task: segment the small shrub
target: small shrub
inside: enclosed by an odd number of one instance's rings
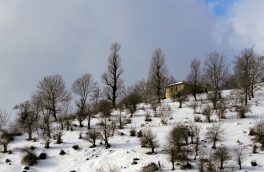
[[[80,149],[79,145],[74,145],[71,147],[75,150],[79,150]]]
[[[67,153],[63,150],[60,150],[60,151],[59,155],[63,156],[64,155]]]
[[[202,121],[200,116],[194,116],[194,122],[201,122]]]
[[[32,166],[36,164],[37,164],[37,160],[38,158],[35,154],[35,153],[28,151],[25,156],[23,156],[21,163],[25,165]]]
[[[130,118],[129,118],[127,119],[126,120],[126,124],[131,124],[131,122],[132,122]]]
[[[182,165],[181,164],[181,169],[191,169],[192,167],[193,166],[189,163],[187,163]]]
[[[29,149],[33,151],[33,149],[34,151],[36,147],[34,146],[30,146]]]
[[[145,117],[145,121],[147,122],[151,122],[152,121],[151,117],[149,113],[147,113]]]
[[[254,128],[250,128],[248,136],[249,135],[250,136],[254,136],[256,134],[254,130]]]
[[[136,130],[134,128],[130,130],[130,136],[136,136]]]
[[[5,160],[6,163],[10,163],[12,161],[8,159]]]
[[[153,161],[152,163],[150,163],[142,168],[141,172],[154,172],[159,170],[158,165],[157,167],[157,163],[156,165]]]
[[[25,170],[29,170],[30,169],[29,166],[25,166],[24,169]]]
[[[42,160],[47,158],[47,154],[43,152],[42,153],[41,152],[38,158],[38,159],[42,159]]]
[[[251,166],[257,166],[257,162],[254,160],[252,161],[251,162]]]
[[[137,133],[137,137],[140,137],[138,138],[142,137],[143,133],[142,134],[142,130],[139,130]]]

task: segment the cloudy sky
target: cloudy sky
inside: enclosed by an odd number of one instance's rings
[[[126,83],[130,84],[147,76],[150,61],[153,50],[159,47],[164,51],[169,70],[177,80],[184,79],[188,71],[190,61],[195,57],[204,59],[210,51],[217,50],[225,53],[228,60],[232,61],[234,55],[243,48],[253,46],[261,54],[264,49],[264,32],[263,15],[264,0],[129,0],[44,0],[40,1],[32,0],[0,0],[0,107],[12,113],[12,108],[15,104],[28,99],[35,89],[38,82],[45,76],[58,73],[62,74],[69,88],[74,79],[87,72],[92,73],[95,79],[100,82],[100,76],[106,69],[108,56],[110,52],[110,47],[113,42],[118,42],[122,45],[121,54],[123,67],[125,71],[123,77]]]

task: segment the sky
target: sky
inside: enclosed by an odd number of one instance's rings
[[[107,59],[110,53],[111,44],[118,41],[121,45],[120,53],[124,70],[123,78],[128,85],[147,77],[152,53],[155,48],[161,48],[165,55],[169,72],[178,80],[184,80],[188,72],[190,63],[193,58],[205,59],[210,52],[216,50],[224,53],[229,61],[233,60],[234,55],[244,48],[253,46],[257,52],[263,53],[264,45],[264,32],[263,13],[264,1],[260,0],[186,0],[182,1],[168,0],[164,1],[158,0],[135,0],[131,1],[117,0],[47,0],[43,1],[29,0],[0,0],[0,108],[4,109],[13,114],[12,108],[19,103],[29,99],[35,90],[38,83],[44,76],[55,74],[61,74],[66,82],[67,88],[70,89],[72,82],[85,73],[91,73],[96,81],[101,82],[101,76],[107,67]]]

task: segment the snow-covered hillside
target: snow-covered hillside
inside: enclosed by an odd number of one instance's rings
[[[152,162],[160,163],[161,167],[161,171],[171,171],[171,164],[165,151],[164,145],[169,132],[177,122],[186,122],[193,121],[195,116],[200,116],[205,122],[196,122],[201,131],[201,136],[200,140],[204,140],[203,146],[207,146],[208,150],[211,149],[212,142],[205,141],[205,132],[212,124],[205,121],[204,117],[200,114],[193,114],[193,110],[190,106],[190,100],[184,103],[183,108],[179,109],[177,102],[172,102],[168,100],[164,100],[162,105],[167,105],[171,107],[172,113],[172,119],[169,120],[168,125],[162,125],[160,117],[155,117],[150,113],[152,122],[145,122],[146,111],[151,111],[149,106],[141,105],[131,120],[131,124],[127,124],[124,129],[118,129],[115,135],[108,140],[112,147],[106,150],[103,145],[99,145],[99,140],[97,143],[98,146],[90,149],[91,143],[78,137],[81,131],[83,134],[87,131],[86,127],[80,128],[76,126],[73,131],[69,131],[63,130],[63,144],[56,144],[53,139],[49,149],[45,149],[43,140],[37,134],[33,136],[37,138],[36,142],[30,141],[26,141],[26,135],[16,136],[14,141],[11,142],[8,148],[13,154],[6,154],[0,153],[0,172],[10,172],[23,171],[25,166],[21,164],[21,159],[24,154],[22,149],[26,147],[35,146],[34,152],[38,155],[42,152],[47,153],[47,159],[38,161],[37,165],[32,166],[26,171],[47,172],[67,172],[71,171],[82,172],[93,172],[103,170],[107,172],[112,168],[117,168],[121,171],[128,172],[140,171],[142,167]],[[243,171],[264,171],[264,151],[258,149],[258,153],[252,154],[252,147],[253,143],[249,135],[249,128],[253,126],[256,121],[264,118],[264,90],[259,90],[256,94],[256,98],[250,101],[250,110],[244,119],[237,119],[236,112],[227,111],[225,119],[220,120],[225,133],[223,142],[218,142],[216,146],[225,145],[231,150],[239,144],[245,145],[247,149],[246,152],[246,160],[242,163]],[[139,138],[130,136],[130,131],[132,127],[138,131],[144,128],[150,128],[157,136],[160,145],[156,150],[156,154],[148,155],[149,149],[141,147]],[[182,170],[183,171],[198,171],[197,166],[197,161],[193,160],[194,156],[192,154],[190,157],[193,168],[188,170]],[[235,162],[231,160],[227,166],[234,166],[234,171],[240,171]],[[95,118],[91,120],[93,128],[100,120]],[[256,160],[258,165],[254,167],[251,166],[251,160]],[[71,147],[77,144],[80,146],[80,150],[75,150]],[[224,91],[223,95],[228,96],[231,91]],[[58,155],[61,150],[65,151],[66,155]],[[214,124],[219,122],[216,115]],[[176,171],[181,171],[176,165]],[[12,161],[7,163],[6,159]],[[138,163],[132,164],[135,160]],[[204,95],[199,97],[205,97]]]

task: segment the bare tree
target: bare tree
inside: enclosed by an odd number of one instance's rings
[[[182,108],[182,104],[186,101],[187,97],[187,95],[185,91],[178,91],[173,93],[173,98],[177,101],[179,102],[179,108]]]
[[[168,74],[167,67],[165,61],[165,56],[160,48],[156,48],[158,49],[155,49],[153,54],[152,59],[150,66],[148,79],[150,86],[151,92],[155,99],[158,100],[159,103],[161,99],[162,99],[164,95],[164,91],[167,84],[168,78]]]
[[[87,110],[88,110],[87,106],[89,98],[91,98],[92,94],[97,90],[97,84],[93,79],[91,74],[87,73],[86,73],[76,80],[74,82],[72,86],[72,92],[78,96],[79,96],[79,100],[76,102],[78,109],[77,113],[76,113],[79,124],[81,128],[83,126],[82,121],[88,116],[87,113],[88,113]],[[88,120],[88,129],[90,129],[90,120]],[[90,119],[89,117],[88,119]]]
[[[220,163],[219,168],[221,170],[225,169],[224,168],[224,165],[227,161],[231,159],[232,157],[230,153],[230,152],[227,147],[223,146],[222,146],[218,148],[217,148],[215,152],[213,154],[213,158],[214,160],[219,162]]]
[[[240,55],[236,56],[235,62],[234,64],[234,68],[236,80],[240,89],[243,91],[244,95],[244,103],[247,104],[248,102],[248,98],[251,99],[250,94],[251,81],[252,77],[251,72],[253,67],[255,55],[252,47],[249,49],[245,49],[241,51]]]
[[[120,91],[122,90],[124,81],[121,78],[121,76],[123,72],[123,70],[121,66],[121,58],[119,54],[120,48],[121,50],[121,45],[117,43],[113,43],[115,44],[112,44],[111,51],[112,51],[108,59],[108,71],[106,72],[102,75],[102,79],[105,85],[105,92],[107,99],[111,101],[112,103],[112,105],[115,109],[117,99],[120,95]]]
[[[30,101],[26,101],[20,104],[15,106],[14,109],[15,109],[19,110],[18,114],[18,118],[16,119],[17,123],[18,124],[20,129],[28,134],[28,140],[32,140],[32,135],[35,130],[36,132],[37,126],[38,114],[34,111],[33,111],[31,102]]]
[[[216,144],[217,142],[222,140],[223,139],[224,129],[222,129],[222,125],[220,124],[213,124],[212,126],[207,129],[206,136],[207,139],[213,142],[213,144],[212,148],[215,149],[216,149]]]
[[[206,105],[206,106],[202,111],[202,115],[204,115],[209,123],[211,122],[211,117],[213,113],[212,107],[210,105]]]
[[[192,60],[190,67],[190,72],[187,78],[187,79],[192,85],[192,93],[196,102],[197,99],[196,94],[198,93],[200,88],[199,87],[201,84],[202,75],[201,70],[201,63],[199,59],[197,58],[196,58]]]
[[[65,87],[65,83],[61,75],[56,74],[56,75],[47,76],[43,78],[44,79],[40,81],[37,87],[37,93],[40,97],[46,109],[48,109],[52,112],[53,118],[54,116],[55,121],[57,121],[57,117],[56,115],[59,110],[58,108],[58,104],[68,100],[71,98],[69,93],[66,89]]]
[[[140,141],[142,146],[144,147],[148,147],[151,148],[151,153],[155,153],[155,148],[159,147],[158,141],[155,134],[151,131],[153,130],[148,129],[144,129],[146,130],[143,130],[142,137],[140,137]]]
[[[204,73],[205,78],[207,81],[207,83],[212,90],[213,92],[213,107],[216,108],[216,104],[219,99],[221,96],[220,90],[227,74],[228,73],[228,69],[225,60],[224,55],[219,53],[215,51],[216,52],[211,52],[208,56],[204,64],[205,68],[205,75]]]
[[[86,132],[86,137],[83,138],[86,140],[87,140],[92,143],[92,146],[90,147],[96,147],[96,140],[100,138],[101,136],[101,134],[99,130],[94,128],[95,129],[88,130],[87,134]]]
[[[244,146],[239,146],[235,148],[234,147],[233,154],[234,159],[239,166],[240,169],[242,169],[242,162],[245,161],[246,157],[246,152],[245,154],[246,147]]]
[[[5,129],[5,127],[6,127],[9,120],[9,116],[7,112],[4,110],[0,109],[0,130]]]
[[[111,121],[108,121],[108,118],[104,116],[103,116],[101,120],[101,124],[102,124],[100,131],[101,129],[101,136],[105,143],[105,147],[108,148],[110,148],[111,145],[109,143],[109,138],[113,136],[116,128],[116,124]]]
[[[261,121],[257,121],[253,127],[252,130],[253,128],[253,140],[258,143],[260,143],[262,148],[264,148],[264,120],[259,120]]]

